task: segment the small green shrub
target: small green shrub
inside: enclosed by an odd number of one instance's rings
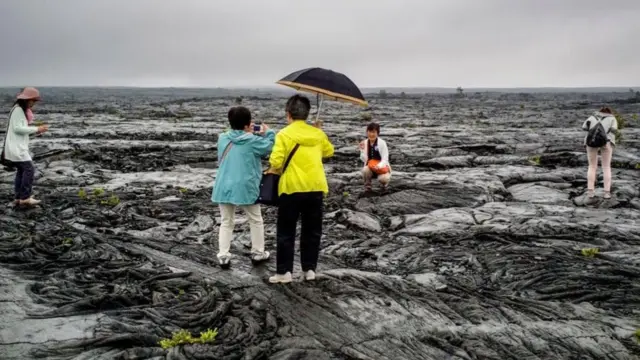
[[[348,197],[350,196],[349,192],[345,191],[344,193],[343,191],[343,197],[347,198]]]
[[[216,337],[218,333],[217,329],[212,330],[210,329],[205,332],[201,332],[199,337],[194,338],[189,331],[185,330],[180,330],[173,333],[171,339],[164,339],[160,340],[159,345],[164,349],[168,349],[177,346],[188,344],[201,344],[210,343],[214,342]]]
[[[65,246],[72,246],[73,244],[73,239],[71,238],[65,238],[62,240],[62,244]]]
[[[360,118],[364,121],[371,121],[372,119],[373,118],[371,113],[369,112],[364,112],[360,114]]]
[[[635,165],[635,169],[640,169],[640,163],[639,163]]]
[[[112,195],[106,200],[102,200],[100,203],[103,205],[113,206],[117,206],[120,202],[120,200],[116,195]]]
[[[596,255],[599,254],[599,249],[597,248],[585,248],[581,250],[582,255],[586,257],[592,258]]]
[[[180,193],[185,194],[188,192],[188,189],[184,188],[180,188],[179,191]]]
[[[637,329],[634,334],[637,341],[640,342],[640,329]]]
[[[83,200],[87,198],[87,193],[85,189],[83,188],[81,188],[78,192],[78,197]]]
[[[532,156],[529,160],[537,166],[540,166],[541,164],[541,157],[538,155]]]
[[[97,188],[93,190],[93,195],[96,197],[100,197],[105,194],[105,190],[101,188]]]

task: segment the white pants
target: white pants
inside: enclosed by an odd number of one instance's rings
[[[221,225],[219,231],[219,249],[218,256],[226,256],[230,255],[230,247],[233,236],[236,205],[227,204],[219,204],[221,216]],[[247,216],[249,221],[252,246],[252,253],[260,253],[264,252],[264,230],[263,221],[261,213],[261,208],[259,204],[253,205],[239,206]]]
[[[362,170],[362,174],[364,179],[365,185],[370,185],[373,177],[374,177],[374,173],[373,172],[368,166],[364,166]],[[385,186],[389,184],[391,177],[391,173],[387,173],[385,174],[381,174],[377,175],[377,178],[380,183]]]

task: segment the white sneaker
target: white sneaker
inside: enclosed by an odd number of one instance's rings
[[[288,272],[284,274],[277,274],[269,278],[269,282],[272,283],[283,283],[281,284],[293,282],[292,281],[292,276],[290,272]]]
[[[265,252],[255,252],[251,254],[251,259],[254,264],[255,264],[266,261],[270,258],[270,253],[267,251],[263,251]]]
[[[304,275],[305,280],[308,281],[312,281],[316,279],[316,273],[312,270],[308,270]]]

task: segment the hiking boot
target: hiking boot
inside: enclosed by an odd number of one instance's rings
[[[383,194],[387,194],[389,191],[389,186],[387,185],[382,185],[381,188],[381,190]]]
[[[370,184],[365,184],[364,189],[365,187],[365,193],[369,193],[372,192],[372,185]]]
[[[587,195],[588,199],[589,197],[590,199],[595,197],[595,190],[588,190]]]
[[[277,274],[269,278],[269,282],[274,284],[279,283],[283,284],[292,282],[292,276],[290,272],[288,272],[284,274]]]
[[[229,269],[230,265],[230,260],[231,256],[229,255],[221,255],[223,256],[218,255],[217,257],[218,257],[219,264],[222,269]]]
[[[611,199],[612,196],[611,195],[610,191],[605,191],[603,197],[605,199]]]
[[[251,254],[251,259],[253,264],[255,265],[268,260],[270,257],[270,253],[267,251],[263,251],[265,252],[255,252]]]
[[[32,197],[29,198],[25,200],[20,200],[20,204],[26,206],[35,206],[41,203],[41,201],[36,199]]]
[[[316,279],[316,275],[315,271],[311,270],[310,270],[304,273],[304,279],[307,281],[312,281]]]

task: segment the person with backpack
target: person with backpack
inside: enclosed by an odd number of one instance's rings
[[[328,192],[328,185],[322,159],[332,157],[335,149],[319,123],[312,125],[306,123],[311,107],[309,99],[301,95],[294,95],[287,101],[285,109],[288,125],[277,133],[270,159],[271,171],[281,172],[278,188],[279,199],[277,221],[277,265],[276,274],[268,279],[272,283],[290,283],[292,278],[297,221],[301,219],[300,252],[301,267],[306,281],[315,280],[322,233],[324,197]]]
[[[262,172],[261,158],[269,154],[274,144],[275,132],[266,125],[253,125],[251,111],[245,107],[240,106],[229,109],[228,118],[231,130],[220,135],[218,141],[218,170],[212,192],[211,202],[219,204],[221,219],[218,242],[219,248],[217,256],[220,266],[225,269],[230,267],[230,245],[233,237],[235,214],[236,208],[241,208],[248,218],[252,246],[251,253],[251,260],[255,264],[268,260],[271,254],[264,249],[264,228],[260,205],[256,204]]]
[[[32,195],[32,191],[35,175],[35,171],[32,158],[29,152],[29,136],[33,134],[40,134],[48,131],[48,125],[34,126],[29,126],[33,116],[32,109],[37,101],[41,100],[39,92],[36,88],[30,87],[25,87],[18,95],[10,114],[0,159],[5,166],[17,169],[14,184],[15,198],[14,202],[15,206],[34,206],[39,204],[41,200],[36,200]]]
[[[616,118],[609,107],[603,107],[598,111],[591,115],[582,125],[582,129],[588,132],[584,140],[589,164],[587,178],[588,197],[591,198],[595,197],[595,186],[598,163],[598,152],[600,152],[604,179],[604,193],[603,197],[607,199],[611,198],[611,186],[612,180],[611,167],[611,163],[616,134],[618,127]]]
[[[365,192],[370,192],[372,189],[372,179],[376,178],[381,185],[383,192],[387,191],[391,176],[391,170],[389,162],[389,153],[387,145],[385,141],[379,137],[380,133],[380,128],[379,124],[371,122],[367,127],[367,138],[359,143],[360,157],[364,164],[362,171],[365,189]]]

